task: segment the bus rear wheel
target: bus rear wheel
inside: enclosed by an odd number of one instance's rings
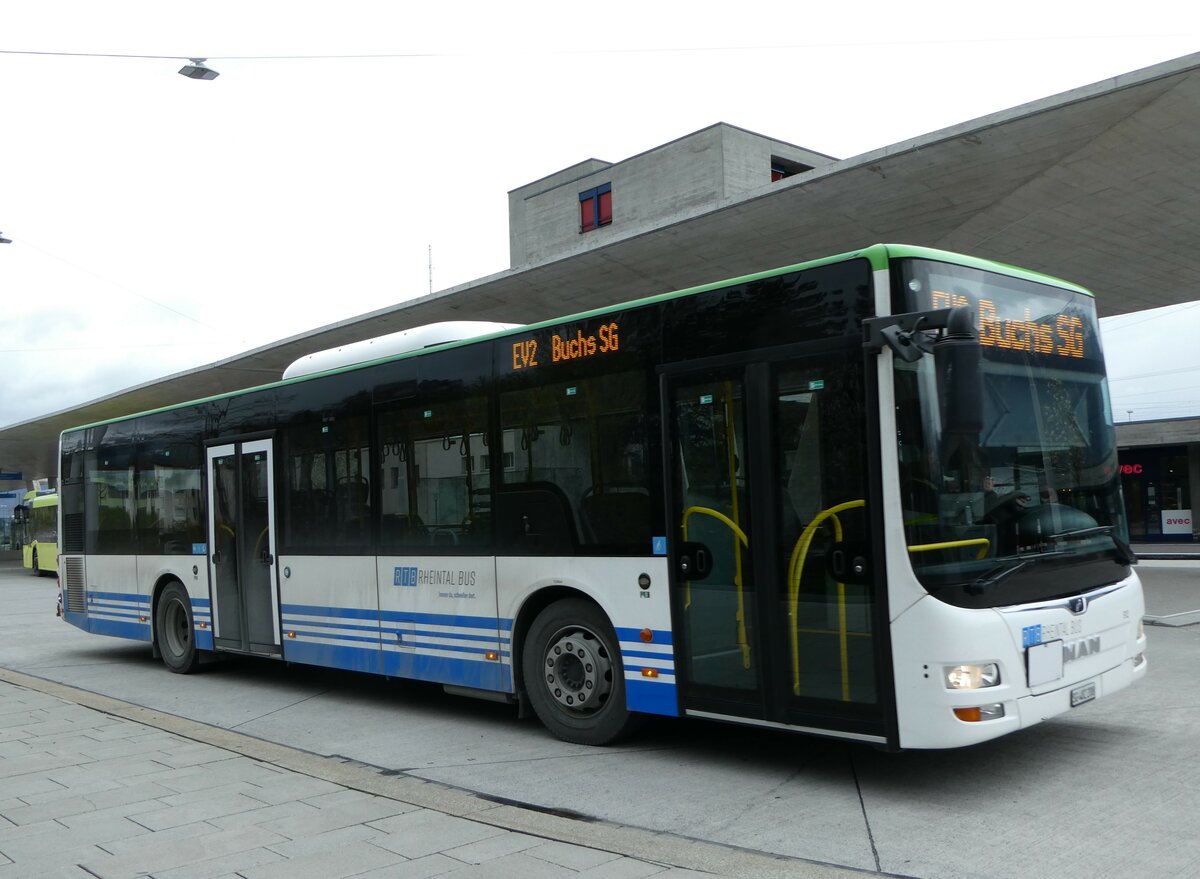
[[[31,575],[38,578],[41,574],[39,567],[37,553],[34,549],[31,556]]]
[[[568,599],[556,602],[539,612],[527,634],[522,652],[522,667],[526,694],[538,718],[551,733],[564,741],[592,745],[608,744],[629,733],[640,723],[641,717],[630,712],[626,706],[623,666],[615,633],[609,621],[596,605],[581,599]]]
[[[164,663],[171,672],[184,674],[194,671],[199,661],[199,653],[195,644],[192,614],[188,594],[181,584],[175,582],[167,585],[160,596],[155,612],[155,641]]]

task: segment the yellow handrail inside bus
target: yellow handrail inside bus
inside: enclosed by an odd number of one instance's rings
[[[982,537],[917,545],[908,545],[907,550],[911,553],[917,553],[973,546],[980,546],[981,548],[976,558],[983,559],[987,554],[990,548],[990,539]]]
[[[865,500],[860,499],[843,503],[819,512],[802,532],[795,545],[790,559],[788,576],[789,590],[789,629],[792,655],[793,693],[798,696],[800,692],[799,661],[799,622],[797,613],[801,574],[809,550],[818,528],[826,519],[833,519],[835,540],[840,541],[842,537],[842,527],[836,514],[852,509],[865,507]],[[842,688],[842,701],[849,701],[848,654],[844,583],[838,582],[839,645],[840,649]]]
[[[254,559],[259,559],[260,557],[259,551],[263,541],[263,538],[267,536],[269,532],[269,525],[262,529],[256,541],[252,557]]]
[[[695,514],[705,515],[716,519],[728,526],[742,546],[748,547],[748,537],[740,526],[733,520],[719,511],[707,507],[693,506],[684,511],[681,528],[684,542],[688,541],[688,519]],[[738,554],[739,562],[736,568],[734,582],[737,598],[737,612],[738,642],[743,654],[743,663],[745,668],[749,668],[750,647],[746,632],[744,612],[744,596],[739,550]],[[690,589],[691,581],[687,580],[685,587],[685,609],[690,607],[691,600]]]
[[[799,671],[799,622],[797,618],[798,599],[802,569],[817,528],[827,519],[833,520],[835,542],[842,540],[842,527],[836,513],[865,506],[865,501],[859,500],[844,503],[818,513],[802,533],[795,546],[790,560],[788,573],[790,634],[792,655],[793,693],[799,695],[800,686]],[[849,701],[848,650],[848,639],[845,604],[845,583],[837,582],[838,600],[839,639],[842,679],[842,701]],[[907,546],[909,553],[917,553],[976,546],[981,547],[976,559],[983,559],[991,547],[989,538],[978,537],[966,539]]]

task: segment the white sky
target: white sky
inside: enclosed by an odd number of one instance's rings
[[[0,248],[0,427],[429,292],[431,283],[436,291],[508,268],[507,191],[590,157],[618,161],[721,120],[841,159],[1200,49],[1200,9],[1171,0],[1128,3],[756,2],[717,5],[675,2],[430,2],[207,0],[203,3],[0,1],[0,51],[208,57],[219,79],[194,82],[176,74],[183,61],[0,53],[0,231],[14,242]],[[1113,382],[1117,417],[1163,417],[1170,394],[1142,402],[1134,379]],[[1171,369],[1180,364],[1124,356],[1137,319],[1121,318],[1128,329],[1105,335],[1110,356],[1131,374]],[[1161,332],[1200,320],[1200,309],[1141,325]],[[301,59],[271,56],[402,55],[418,57]],[[1200,412],[1200,377],[1192,377],[1190,412]],[[1189,366],[1200,368],[1200,346],[1190,345]]]

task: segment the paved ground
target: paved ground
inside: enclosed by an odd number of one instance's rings
[[[337,876],[342,875],[487,876],[848,876],[852,873],[937,879],[1021,879],[1036,875],[1200,877],[1200,841],[1195,834],[1196,746],[1200,704],[1194,672],[1200,628],[1190,617],[1200,606],[1200,562],[1147,561],[1142,567],[1147,586],[1151,673],[1142,685],[1054,721],[976,748],[947,752],[885,754],[840,743],[699,723],[660,723],[634,743],[589,750],[557,742],[504,708],[364,676],[290,668],[276,663],[224,663],[184,679],[166,673],[144,645],[87,635],[53,618],[53,583],[0,569],[0,866],[0,877],[55,875]]]
[[[254,879],[321,877],[488,877],[624,879],[653,876],[668,879],[707,876],[849,877],[853,872],[634,829],[573,820],[500,803],[413,779],[381,776],[375,768],[343,763],[6,670],[0,672],[0,877],[240,877]]]

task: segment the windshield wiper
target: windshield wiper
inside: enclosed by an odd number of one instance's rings
[[[965,586],[966,591],[970,594],[975,595],[982,594],[1013,574],[1022,569],[1028,564],[1028,560],[1021,560],[1005,567],[999,568],[996,572],[989,575]]]
[[[1128,565],[1136,564],[1137,560],[1136,555],[1130,546],[1116,531],[1113,525],[1103,525],[1054,533],[1043,538],[1048,541],[1060,541],[1079,540],[1095,536],[1108,536],[1120,554],[1118,559]]]

